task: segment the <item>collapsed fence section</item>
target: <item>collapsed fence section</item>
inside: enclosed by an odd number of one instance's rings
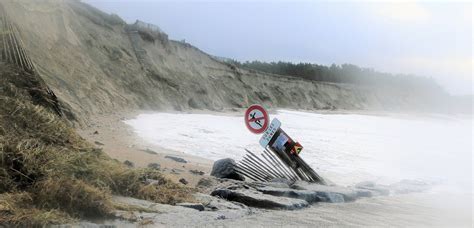
[[[262,153],[258,154],[252,152],[246,149],[246,154],[243,159],[238,162],[235,167],[235,170],[242,175],[254,181],[260,181],[265,182],[280,178],[292,181],[300,180],[322,184],[326,184],[323,178],[318,175],[301,157],[297,156],[293,157],[291,163],[284,158],[283,158],[276,152],[267,148]]]

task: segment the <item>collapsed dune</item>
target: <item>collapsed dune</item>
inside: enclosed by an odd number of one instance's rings
[[[432,106],[434,100],[433,95],[411,89],[401,91],[390,88],[376,88],[345,84],[325,83],[287,76],[275,75],[239,68],[233,65],[219,61],[188,43],[170,40],[167,35],[156,26],[138,21],[130,26],[117,16],[106,14],[86,4],[76,1],[35,1],[2,1],[10,20],[18,27],[20,37],[27,51],[43,78],[61,100],[70,105],[74,113],[82,117],[98,113],[107,113],[135,109],[172,110],[195,109],[221,110],[231,108],[245,107],[253,103],[259,103],[269,107],[308,109],[390,110],[421,109]],[[438,98],[445,94],[437,94]]]

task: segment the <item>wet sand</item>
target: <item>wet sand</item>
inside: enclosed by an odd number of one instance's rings
[[[182,177],[188,182],[188,186],[194,187],[203,175],[191,173],[192,170],[204,172],[204,175],[209,175],[213,161],[203,158],[186,154],[182,152],[166,149],[146,142],[136,136],[131,127],[124,123],[123,120],[134,117],[136,113],[128,114],[102,115],[96,115],[89,121],[88,126],[78,129],[78,133],[89,142],[102,150],[112,158],[121,161],[119,162],[131,161],[135,167],[146,167],[151,163],[158,163],[161,167],[160,169],[165,176],[178,183]],[[177,162],[165,156],[173,156],[185,159],[187,163]]]
[[[252,215],[236,220],[221,222],[209,223],[213,225],[259,227],[266,226],[326,227],[441,227],[472,227],[472,212],[470,195],[460,195],[453,197],[452,195],[444,194],[413,193],[411,194],[390,196],[360,199],[355,202],[335,204],[322,203],[311,206],[310,208],[297,211],[274,211],[266,213]]]

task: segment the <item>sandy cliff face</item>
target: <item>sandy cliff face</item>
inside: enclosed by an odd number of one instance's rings
[[[235,107],[244,107],[252,103],[260,103],[269,107],[315,109],[397,109],[412,105],[410,99],[414,94],[387,91],[387,88],[366,88],[343,84],[322,83],[246,70],[219,61],[189,44],[170,40],[165,33],[150,25],[143,23],[128,26],[117,16],[109,15],[78,1],[2,1],[10,20],[18,27],[19,35],[28,53],[42,77],[60,99],[69,104],[75,113],[82,114],[105,113],[133,109],[158,109],[163,110],[174,109],[179,110],[192,108],[218,110]]]

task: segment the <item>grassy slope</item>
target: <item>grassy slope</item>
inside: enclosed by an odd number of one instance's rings
[[[190,189],[183,188],[165,179],[156,171],[145,169],[130,169],[105,155],[101,150],[94,148],[75,133],[68,123],[54,114],[40,98],[45,92],[40,84],[35,83],[35,76],[21,71],[14,67],[0,64],[0,138],[0,224],[39,225],[71,221],[78,217],[87,216],[106,216],[111,214],[115,206],[110,200],[112,194],[117,194],[151,200],[162,203],[174,203],[183,201],[189,198]],[[159,185],[145,185],[147,179],[159,180]]]

